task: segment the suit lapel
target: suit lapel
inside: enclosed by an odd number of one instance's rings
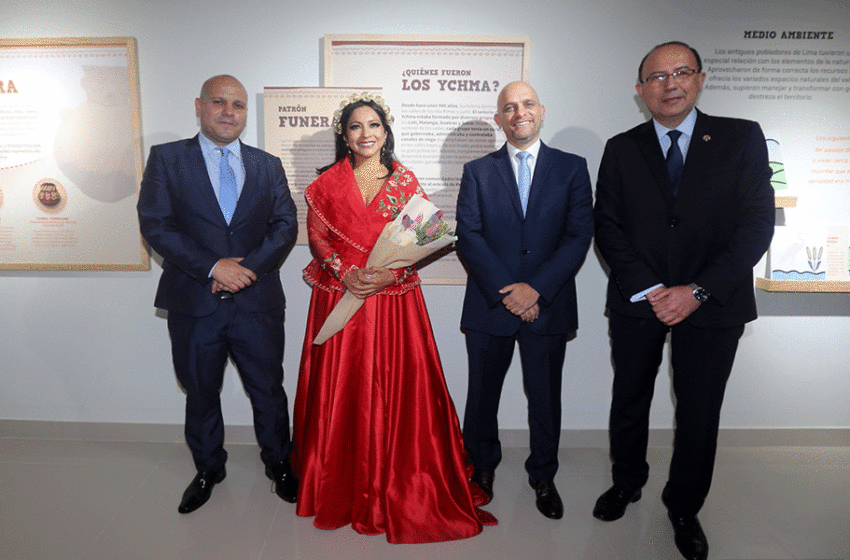
[[[209,210],[210,214],[218,216],[226,227],[226,223],[213,187],[202,151],[199,143],[198,134],[187,142],[187,146],[188,152],[187,156],[190,175],[193,179],[191,183],[197,190],[198,199],[203,200]]]
[[[245,179],[237,203],[231,223],[238,219],[246,212],[251,212],[247,209],[252,206],[252,199],[256,194],[257,190],[258,172],[258,165],[256,160],[240,140],[241,153],[243,165],[245,169]]]
[[[638,144],[645,160],[655,180],[655,188],[659,189],[663,197],[671,204],[675,200],[672,193],[672,189],[666,164],[652,119],[640,127],[638,131]]]
[[[540,198],[542,190],[546,184],[546,178],[551,168],[553,161],[550,148],[541,141],[541,143],[537,158],[531,183],[526,215],[530,215],[537,199]]]
[[[507,149],[507,144],[504,144],[500,150],[496,154],[496,167],[507,195],[508,195],[520,219],[524,219],[515,175],[512,166],[509,153]]]
[[[699,180],[698,174],[708,168],[707,163],[709,157],[711,136],[709,132],[711,128],[711,119],[704,114],[698,111],[693,133],[688,148],[687,156],[684,167],[680,187],[679,196],[693,184],[695,180]]]

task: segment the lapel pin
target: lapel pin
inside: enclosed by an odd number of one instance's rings
[[[707,135],[707,134],[703,136],[703,141],[706,142],[710,141],[711,139],[710,135]]]

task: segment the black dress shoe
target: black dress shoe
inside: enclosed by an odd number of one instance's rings
[[[488,500],[492,500],[494,495],[493,491],[494,471],[490,471],[480,470],[476,468],[470,480],[476,484],[487,496]]]
[[[296,503],[298,487],[298,482],[294,473],[288,460],[286,460],[274,465],[266,466],[265,471],[266,476],[273,481],[274,492],[283,500],[290,503]]]
[[[223,481],[226,476],[226,471],[223,466],[220,470],[210,471],[199,471],[184,492],[181,502],[178,508],[179,513],[186,514],[195,511],[207,502],[211,495],[212,489],[214,485]]]
[[[537,497],[536,502],[536,506],[541,513],[548,518],[553,519],[558,519],[562,518],[564,509],[562,501],[556,488],[553,481],[548,481],[542,482],[529,477],[529,483],[535,491]]]
[[[641,489],[629,490],[615,485],[605,492],[598,498],[593,511],[593,516],[598,519],[605,521],[613,521],[619,519],[624,515],[627,505],[638,501],[641,497]]]
[[[699,522],[695,516],[682,517],[675,516],[668,512],[668,516],[672,523],[675,536],[675,542],[681,554],[688,560],[705,560],[708,555],[708,545],[706,537]]]

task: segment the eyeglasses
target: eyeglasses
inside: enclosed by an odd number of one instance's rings
[[[697,70],[689,68],[682,68],[670,73],[660,73],[652,74],[640,82],[643,84],[647,84],[655,86],[665,83],[667,78],[669,77],[679,83],[683,82],[688,78],[697,73]]]

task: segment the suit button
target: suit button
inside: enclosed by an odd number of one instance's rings
[[[526,249],[522,251],[522,255],[526,255],[530,254],[531,251]]]
[[[674,227],[678,224],[678,220],[676,219],[671,219],[669,223],[670,227]]]

